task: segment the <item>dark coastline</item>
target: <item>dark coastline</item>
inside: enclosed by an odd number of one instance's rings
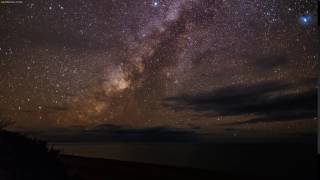
[[[123,178],[127,177],[134,178],[204,178],[206,177],[222,179],[235,179],[238,177],[245,177],[248,179],[253,179],[257,178],[262,179],[268,179],[270,178],[246,175],[232,174],[221,172],[210,171],[201,169],[178,167],[152,164],[132,162],[104,159],[83,157],[67,155],[63,155],[61,158],[65,165],[65,167],[69,176],[76,177],[85,180],[102,180],[106,178]]]
[[[278,144],[274,143],[246,144],[215,145],[211,148],[207,145],[203,145],[195,153],[200,155],[210,152],[214,154],[215,160],[211,162],[212,168],[208,169],[169,165],[162,165],[150,163],[143,163],[126,160],[125,161],[97,158],[74,156],[62,154],[57,150],[48,147],[47,142],[29,138],[21,134],[5,131],[0,131],[0,180],[58,180],[94,180],[111,179],[136,178],[166,179],[171,178],[186,179],[190,178],[199,179],[231,179],[257,179],[261,180],[268,179],[306,179],[310,180],[317,179],[317,170],[318,172],[316,145],[315,143],[301,143]],[[160,158],[166,158],[166,161],[172,161],[172,156],[165,152],[166,156],[160,156]],[[222,153],[213,153],[213,149],[220,149]],[[153,150],[151,155],[158,156],[161,155]],[[219,169],[212,165],[225,166],[225,168]],[[244,172],[245,169],[250,171]],[[197,147],[202,145],[198,144]]]
[[[163,179],[172,178],[187,179],[189,178],[204,179],[208,178],[213,179],[221,179],[225,180],[234,179],[242,179],[253,180],[257,179],[262,180],[273,179],[317,179],[317,175],[313,173],[309,174],[307,169],[299,169],[300,173],[292,169],[292,173],[285,176],[272,176],[268,175],[268,170],[266,170],[266,174],[260,175],[247,174],[237,173],[231,173],[219,171],[206,170],[202,169],[181,167],[162,165],[143,163],[114,160],[98,158],[93,158],[83,157],[68,155],[62,155],[61,159],[65,166],[68,176],[73,177],[84,180],[102,180],[108,178],[118,179],[127,178],[149,178],[156,179],[160,178]]]

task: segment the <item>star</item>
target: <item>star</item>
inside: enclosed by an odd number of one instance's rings
[[[303,15],[305,16],[300,16],[299,21],[302,26],[307,26],[311,23],[312,19],[313,18],[309,15]]]
[[[143,126],[146,122],[150,126],[161,125],[175,128],[176,122],[180,125],[187,124],[187,120],[192,116],[200,117],[198,123],[201,128],[219,128],[217,124],[222,123],[231,124],[235,122],[257,118],[256,116],[268,116],[260,109],[246,108],[245,99],[268,99],[264,96],[276,97],[294,92],[301,93],[312,87],[311,83],[290,89],[289,82],[300,82],[310,79],[315,79],[318,55],[316,47],[317,30],[315,21],[316,3],[310,4],[311,0],[300,0],[298,4],[291,1],[275,1],[243,0],[232,3],[225,0],[216,1],[188,0],[151,0],[135,1],[129,0],[101,2],[94,2],[81,0],[67,1],[54,1],[45,0],[40,4],[28,3],[26,7],[17,8],[13,5],[2,9],[3,18],[7,23],[0,30],[3,39],[0,43],[0,114],[11,116],[18,125],[28,127],[54,126],[57,121],[59,126],[66,126],[111,123],[118,123],[124,125]],[[270,82],[281,81],[281,92],[265,92],[257,98],[251,98],[256,90],[265,89],[270,90],[279,87],[257,87],[253,86]],[[268,107],[272,118],[283,119],[283,114],[290,111],[272,112],[276,107]],[[229,94],[243,93],[247,96],[236,101],[233,97],[224,101]],[[203,96],[208,92],[220,92],[222,97]],[[270,122],[265,127],[257,123],[257,128],[272,128],[274,123]],[[181,96],[186,96],[187,102],[176,101]],[[166,99],[172,99],[170,106],[165,105]],[[286,127],[292,122],[286,121],[282,127]],[[252,87],[247,92],[241,87]],[[43,121],[38,121],[40,114]],[[249,112],[241,112],[248,109]],[[261,107],[267,106],[262,103]]]
[[[161,2],[156,1],[155,0],[152,4],[153,7],[157,7],[160,3]]]

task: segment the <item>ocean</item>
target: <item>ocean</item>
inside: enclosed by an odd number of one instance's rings
[[[316,144],[303,144],[297,143],[283,144],[279,143],[235,144],[231,143],[227,144],[204,144],[182,143],[113,143],[52,143],[49,145],[60,150],[64,154],[98,158],[112,159],[116,160],[149,163],[184,167],[188,167],[205,169],[228,172],[247,173],[255,173],[259,174],[263,173],[274,174],[285,174],[298,168],[309,168],[311,173],[316,170],[316,153],[317,151]]]

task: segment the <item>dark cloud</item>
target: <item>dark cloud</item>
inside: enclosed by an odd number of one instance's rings
[[[185,95],[174,97],[166,98],[164,104],[176,110],[184,110],[188,109],[211,116],[232,116],[252,114],[256,115],[257,118],[242,122],[239,124],[246,123],[271,122],[278,121],[289,121],[315,117],[317,112],[316,108],[317,106],[317,96],[316,87],[299,93],[288,93],[284,94],[285,91],[296,88],[296,86],[292,84],[287,84],[279,82],[268,82],[266,83],[260,83],[246,86],[240,85],[231,86],[219,89],[211,92],[194,95]],[[303,82],[305,83],[315,82],[310,80],[310,82]]]
[[[100,125],[92,129],[88,130],[83,129],[79,128],[71,128],[74,130],[67,129],[69,128],[50,130],[54,133],[40,132],[36,133],[36,135],[43,138],[48,140],[57,142],[57,141],[80,142],[84,141],[87,142],[193,142],[198,140],[198,135],[195,131],[178,129],[165,127],[141,128],[135,128],[123,126],[114,125],[110,124],[103,124],[105,125]]]
[[[302,2],[282,1],[239,0],[231,2],[220,0],[159,0],[156,6],[152,0],[85,1],[81,0],[65,1],[44,1],[30,0],[19,4],[3,4],[0,8],[0,93],[0,112],[17,122],[17,127],[28,129],[35,129],[59,127],[67,127],[75,125],[91,126],[106,123],[128,125],[140,127],[164,126],[168,134],[175,136],[176,129],[169,129],[165,127],[184,127],[195,131],[204,132],[221,128],[210,122],[215,115],[238,115],[250,113],[256,114],[258,118],[265,118],[267,112],[261,110],[263,103],[276,104],[271,98],[278,98],[284,101],[278,91],[285,93],[292,87],[287,83],[316,76],[315,71],[318,60],[317,38],[318,33],[315,21],[317,5],[313,0],[306,0]],[[224,87],[242,82],[242,87],[238,86],[225,88],[207,94],[193,95],[165,101],[173,108],[192,110],[182,114],[188,118],[182,118],[180,113],[169,112],[162,104],[162,99],[169,96],[207,91],[214,87]],[[153,137],[150,130],[139,129],[134,132],[131,128],[121,127],[119,131],[144,139],[144,133]],[[308,25],[301,26],[298,19],[306,13],[313,19]],[[287,116],[288,112],[280,108],[282,112],[275,115],[269,109],[272,118],[295,119]],[[249,84],[279,79],[286,83],[267,83],[261,86],[254,87]],[[204,113],[208,117],[201,117],[201,121],[191,124],[198,115],[192,111]],[[152,129],[152,132],[162,138],[164,130]],[[306,122],[299,130],[305,130],[313,126]],[[309,110],[295,116],[296,117],[308,114]],[[119,130],[107,129],[116,135]],[[258,129],[269,128],[264,125]],[[90,131],[88,136],[94,138]]]

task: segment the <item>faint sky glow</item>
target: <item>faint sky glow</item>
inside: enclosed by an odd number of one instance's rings
[[[111,124],[138,128],[159,127],[178,128],[220,135],[235,136],[247,135],[253,132],[261,132],[267,136],[276,133],[287,134],[301,134],[314,132],[315,122],[315,104],[313,100],[315,89],[316,69],[319,64],[318,47],[318,30],[315,21],[317,6],[317,0],[278,1],[242,0],[227,1],[223,0],[129,0],[99,1],[77,0],[71,1],[31,0],[18,4],[1,4],[0,12],[0,115],[13,120],[17,128],[26,129],[59,128],[80,126],[93,127],[103,124]]]

